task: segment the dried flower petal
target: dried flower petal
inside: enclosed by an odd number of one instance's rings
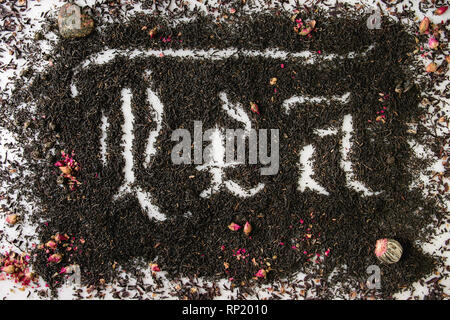
[[[433,62],[431,62],[426,68],[426,72],[431,73],[436,72],[437,68],[437,64]]]
[[[255,275],[256,277],[261,278],[265,278],[267,274],[266,270],[262,269],[260,269]]]
[[[439,44],[439,41],[434,37],[430,37],[428,42],[429,48],[434,50],[434,49],[438,48]]]
[[[57,243],[52,240],[48,241],[45,245],[46,246],[52,248],[50,249],[55,249],[57,247]]]
[[[309,34],[312,30],[313,28],[309,26],[308,27],[301,29],[301,31],[299,33],[300,35],[305,36]]]
[[[69,239],[69,236],[67,234],[63,235],[58,233],[58,234],[55,235],[55,240],[58,242],[65,241]]]
[[[232,231],[236,231],[240,229],[241,228],[242,228],[241,226],[233,222],[234,223],[232,223],[227,227]]]
[[[59,168],[63,174],[70,175],[72,171],[70,167],[68,166],[59,166]]]
[[[441,15],[443,14],[447,11],[448,7],[449,6],[443,6],[435,10],[435,15]]]
[[[151,264],[150,265],[151,271],[156,272],[157,272],[161,271],[158,265],[158,264],[153,263]]]
[[[26,280],[28,281],[32,281],[36,276],[36,274],[32,272],[27,272],[25,275]]]
[[[14,214],[10,214],[12,215],[7,215],[6,220],[7,223],[11,225],[15,225],[18,221],[18,215]]]
[[[271,78],[270,81],[270,85],[275,85],[277,82],[277,78],[275,77],[273,78]]]
[[[3,267],[1,270],[6,273],[9,274],[11,274],[15,272],[15,268],[14,265],[10,265]]]
[[[48,263],[49,262],[59,263],[60,262],[62,258],[61,254],[55,254],[51,255],[48,259]]]
[[[381,121],[384,125],[385,122],[385,119],[383,118],[386,118],[382,115],[381,115],[377,117],[376,120],[377,122]]]
[[[149,32],[150,37],[152,38],[156,35],[157,31],[157,27],[153,27],[155,28],[152,28]]]
[[[430,21],[428,17],[425,17],[422,21],[419,26],[419,33],[421,34],[425,33],[428,29],[429,27]]]
[[[250,102],[250,106],[251,110],[253,113],[257,113],[259,116],[260,112],[259,114],[259,109],[256,103],[252,102]]]

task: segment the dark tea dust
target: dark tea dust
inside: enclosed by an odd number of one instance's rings
[[[414,75],[410,53],[414,50],[415,39],[402,25],[385,18],[380,30],[366,29],[367,16],[335,17],[318,12],[313,15],[299,14],[297,18],[317,20],[317,26],[311,37],[301,37],[293,31],[294,24],[287,13],[241,16],[228,23],[200,17],[193,21],[170,26],[163,19],[139,16],[120,24],[112,24],[84,39],[59,41],[52,54],[54,65],[35,77],[31,86],[18,88],[9,102],[9,116],[16,120],[2,125],[20,134],[33,176],[20,187],[38,201],[39,209],[32,213],[43,245],[56,234],[69,236],[52,251],[36,247],[33,268],[54,289],[63,281],[62,267],[75,263],[81,267],[83,284],[97,286],[115,280],[120,269],[139,275],[139,268],[153,262],[172,278],[183,276],[213,279],[226,278],[245,291],[250,284],[288,278],[301,271],[325,281],[332,271],[345,265],[347,270],[327,282],[327,287],[350,281],[364,289],[369,265],[381,266],[382,296],[388,297],[433,272],[439,262],[421,250],[417,244],[429,240],[437,223],[445,214],[434,199],[411,187],[414,177],[411,168],[427,165],[416,158],[408,141],[412,138],[407,123],[418,122],[426,111],[420,107],[421,88],[416,85],[402,95],[395,94],[396,84]],[[173,165],[169,156],[174,144],[171,140],[172,130],[185,127],[193,134],[193,120],[203,121],[203,130],[216,127],[237,128],[241,126],[221,109],[220,92],[225,92],[231,102],[243,105],[255,129],[280,129],[280,169],[277,175],[260,176],[259,165],[243,165],[226,169],[226,177],[247,188],[262,182],[266,187],[254,196],[246,199],[235,196],[224,189],[206,199],[198,195],[210,185],[212,176],[206,171],[197,171],[194,165]],[[222,49],[230,47],[249,50],[272,48],[295,52],[306,50],[316,51],[314,64],[307,64],[300,58],[279,59],[236,55],[222,60],[208,60],[171,57],[136,57],[120,56],[103,65],[93,64],[74,75],[74,68],[89,57],[106,49]],[[134,173],[136,186],[151,194],[153,202],[168,219],[160,222],[149,218],[133,193],[115,198],[124,180],[122,134],[121,91],[124,87],[132,91]],[[352,147],[350,154],[356,178],[372,190],[383,190],[378,196],[365,196],[348,187],[339,152],[343,133],[321,137],[314,133],[316,129],[340,128],[345,116],[351,114],[353,120]],[[300,150],[310,144],[314,145],[314,179],[328,191],[328,197],[309,190],[298,191]],[[150,131],[155,130],[154,113],[147,100],[147,87],[156,92],[164,106],[163,127],[156,144],[157,152],[148,168],[144,166],[146,142]],[[373,252],[376,240],[385,237],[398,240],[404,248],[404,255],[398,264],[384,265],[378,262]],[[61,159],[60,150],[73,154],[81,168],[75,176],[82,183],[73,190],[68,185],[68,178],[58,180],[61,172],[54,164]],[[351,94],[349,103],[307,103],[294,106],[288,115],[282,106],[283,101],[295,95],[331,97],[347,93]],[[103,164],[100,153],[102,115],[108,117],[107,146],[107,165]],[[227,229],[232,222],[242,226],[248,221],[253,229],[249,236]],[[36,105],[34,113],[14,108],[21,103]],[[49,262],[49,256],[55,253],[61,254],[61,263]],[[251,112],[248,106],[257,100],[260,115]],[[324,54],[337,54],[345,57],[327,60],[320,58]],[[267,271],[267,279],[254,278],[260,269]],[[157,37],[150,38],[148,31],[158,25]],[[73,99],[71,88],[73,79],[79,95]],[[276,90],[268,81],[277,77]],[[355,57],[346,57],[349,52],[356,52]],[[381,109],[385,117],[379,118]]]

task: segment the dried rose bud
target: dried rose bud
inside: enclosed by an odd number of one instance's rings
[[[58,234],[55,235],[55,240],[58,242],[65,241],[69,239],[69,236],[67,234],[63,235],[58,233]]]
[[[419,26],[419,33],[421,34],[425,33],[428,29],[429,27],[430,21],[428,17],[425,17],[421,22]]]
[[[61,254],[55,254],[51,255],[48,259],[48,263],[49,262],[59,263],[60,262],[62,258]]]
[[[255,275],[256,277],[260,278],[264,278],[268,275],[267,274],[266,270],[262,269],[260,269]]]
[[[9,274],[11,274],[15,272],[15,268],[14,265],[9,265],[7,266],[2,268],[1,270],[6,273]]]
[[[402,247],[398,241],[391,239],[387,239],[386,238],[377,240],[375,248],[375,254],[378,259],[383,262],[389,264],[395,263],[399,261],[402,255],[403,251]]]
[[[308,27],[301,29],[301,31],[299,33],[300,35],[305,36],[309,34],[312,30],[313,28],[309,26]]]
[[[15,225],[18,221],[18,215],[14,214],[10,214],[12,215],[7,215],[6,220],[7,223],[11,225]]]
[[[435,10],[435,15],[441,15],[443,14],[447,11],[448,7],[449,6],[443,6]]]
[[[55,249],[57,247],[57,243],[55,241],[51,240],[49,241],[44,245],[52,249]]]
[[[314,20],[312,20],[306,23],[308,24],[305,27],[300,30],[299,34],[303,36],[305,36],[311,33],[313,30],[316,24],[316,21]]]
[[[148,34],[149,34],[152,39],[157,33],[157,27],[154,27],[154,28],[150,30]]]
[[[380,122],[385,123],[385,120],[383,116],[378,116],[377,118],[376,116],[376,120],[377,122],[382,121]]]
[[[70,175],[72,171],[70,167],[68,166],[60,166],[59,168],[63,174]]]
[[[244,231],[243,229],[244,233],[248,236],[251,233],[252,229],[252,227],[248,221],[247,221],[244,226]]]
[[[234,223],[232,223],[227,227],[232,231],[236,231],[240,229],[241,227],[241,226],[233,222]]]
[[[429,48],[435,50],[439,45],[439,41],[434,37],[430,37],[428,42]]]
[[[36,276],[36,274],[32,272],[29,272],[25,273],[25,278],[28,280],[33,280]]]
[[[150,265],[151,271],[156,272],[157,272],[161,271],[158,265],[158,264],[153,263],[151,264]]]
[[[437,68],[437,64],[433,62],[429,64],[426,68],[426,72],[431,73],[436,72]]]
[[[250,102],[250,108],[253,113],[257,113],[258,115],[260,114],[259,109],[256,103],[252,102]]]

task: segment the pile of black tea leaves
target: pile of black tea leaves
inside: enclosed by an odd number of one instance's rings
[[[54,289],[62,284],[66,265],[80,265],[83,285],[96,286],[113,281],[123,269],[137,276],[152,263],[171,278],[186,276],[216,280],[225,278],[242,287],[293,277],[299,271],[328,282],[327,287],[348,281],[363,285],[368,277],[367,268],[374,264],[381,268],[381,295],[387,297],[432,273],[440,261],[422,251],[417,243],[426,242],[440,223],[444,214],[434,198],[411,186],[415,178],[412,168],[424,168],[429,164],[416,158],[408,141],[428,133],[418,129],[414,138],[408,131],[408,123],[418,123],[426,110],[420,107],[421,88],[416,84],[400,95],[394,92],[398,83],[410,79],[418,71],[411,68],[415,39],[404,25],[385,17],[380,29],[367,29],[367,15],[329,15],[322,11],[302,12],[292,19],[292,13],[240,15],[231,21],[220,21],[204,16],[174,25],[160,17],[137,15],[122,23],[110,23],[83,39],[58,41],[52,53],[53,66],[33,76],[31,86],[19,85],[3,109],[2,125],[18,135],[31,175],[19,188],[39,203],[31,219],[37,226],[40,242],[33,252],[33,269]],[[230,104],[241,104],[255,129],[279,129],[279,172],[274,175],[260,175],[261,164],[231,166],[224,170],[224,177],[248,189],[263,182],[265,187],[252,197],[240,198],[224,188],[208,197],[199,197],[202,191],[209,188],[213,178],[210,171],[197,169],[195,163],[176,165],[171,162],[172,131],[184,127],[194,136],[194,121],[202,121],[203,131],[213,128],[243,128],[242,124],[228,115],[222,107],[221,93],[226,93]],[[134,181],[129,193],[120,193],[126,179],[123,135],[124,115],[122,109],[124,88],[131,92],[131,108],[134,119],[132,150]],[[349,154],[355,178],[377,194],[367,196],[350,187],[342,162],[343,120],[351,114],[353,129]],[[298,188],[300,175],[299,160],[302,149],[311,143],[315,149],[312,159],[314,178],[327,192],[327,196],[306,188],[302,193]],[[375,242],[382,237],[396,239],[404,247],[403,257],[397,264],[381,264],[374,254]],[[157,127],[155,112],[148,99],[148,88],[156,93],[164,107],[161,130],[155,143],[156,152],[147,166],[146,153],[148,137]],[[135,189],[151,194],[152,203],[167,217],[162,221],[151,218],[141,206]],[[292,54],[280,58],[243,53],[275,48],[290,53],[311,51],[314,61]],[[197,57],[202,50],[221,51],[234,47],[235,54],[216,59]],[[322,97],[292,107],[287,113],[283,102],[294,96]],[[304,37],[293,30],[299,21],[312,21],[316,22],[310,34]],[[122,51],[105,63],[97,63],[92,59],[106,50]],[[191,59],[163,53],[167,50],[194,50]],[[242,226],[249,222],[251,234],[229,230],[232,223]],[[162,54],[130,56],[132,51],[160,50]],[[334,128],[336,133],[319,137],[315,130]],[[102,137],[102,120],[105,116],[108,122],[106,137]],[[350,93],[347,104],[335,99]],[[257,103],[259,114],[250,110],[250,103]],[[106,147],[106,158],[102,159],[101,139]],[[327,278],[336,269],[340,276]]]

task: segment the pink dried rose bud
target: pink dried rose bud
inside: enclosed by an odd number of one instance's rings
[[[425,17],[421,22],[419,26],[419,33],[421,34],[425,33],[428,29],[429,27],[430,21],[428,17]]]
[[[60,254],[55,254],[51,255],[48,259],[48,263],[49,262],[59,263],[61,261],[62,257]]]
[[[28,280],[33,280],[36,276],[36,274],[32,272],[29,272],[25,273],[25,278]]]
[[[14,214],[10,214],[12,215],[7,215],[6,220],[7,223],[11,225],[15,225],[18,221],[18,215]]]
[[[431,73],[436,72],[437,68],[437,64],[433,62],[431,62],[426,68],[426,72]]]
[[[157,272],[161,271],[158,265],[158,264],[153,263],[151,264],[150,265],[151,271],[156,272]]]
[[[240,229],[241,228],[242,228],[241,226],[233,222],[234,223],[232,223],[227,227],[232,231],[236,231]]]
[[[51,240],[49,241],[44,245],[52,249],[55,249],[57,247],[57,243],[55,241]]]
[[[244,226],[244,230],[243,228],[244,233],[248,236],[251,232],[252,231],[252,227],[248,221],[247,221]]]
[[[434,50],[437,49],[439,45],[439,41],[434,37],[430,37],[428,42],[429,48]]]
[[[3,267],[1,270],[6,273],[9,274],[11,274],[15,272],[15,268],[14,265],[10,265]]]
[[[58,242],[65,241],[69,239],[69,236],[67,234],[63,235],[58,233],[58,234],[55,235],[55,240]]]
[[[435,15],[441,15],[443,14],[447,11],[448,7],[449,6],[443,6],[435,10]]]
[[[260,278],[264,278],[268,275],[267,274],[266,270],[262,269],[260,269],[255,275],[256,277]]]
[[[313,27],[312,29],[309,25],[308,27],[301,29],[301,31],[299,33],[300,35],[305,36],[309,34],[312,31]]]

